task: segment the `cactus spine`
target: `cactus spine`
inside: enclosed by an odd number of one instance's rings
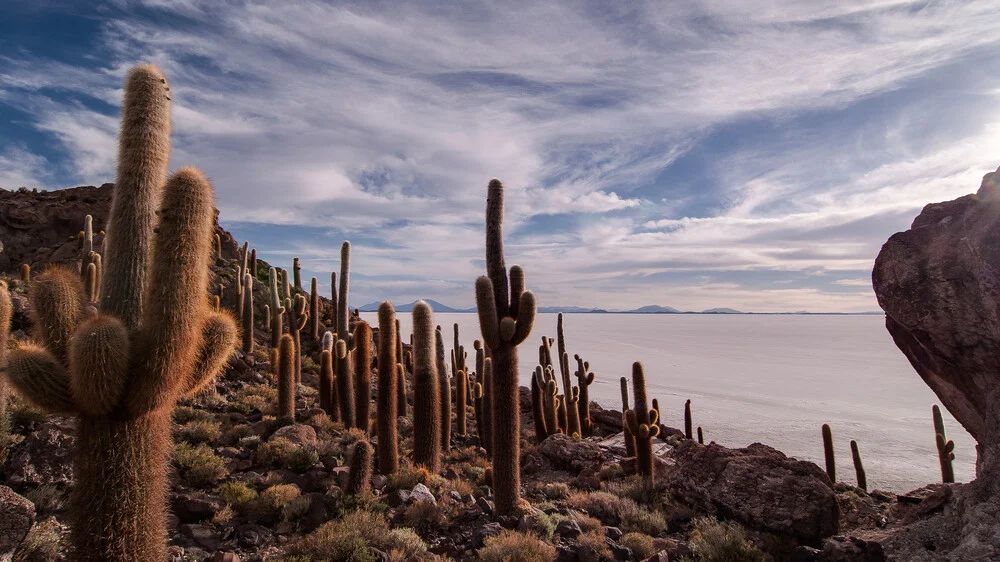
[[[589,371],[589,363],[584,361],[579,355],[573,356],[577,362],[578,368],[576,372],[577,381],[577,385],[579,389],[579,398],[577,402],[577,407],[581,430],[583,436],[591,435],[593,426],[590,415],[589,387],[593,382],[595,377],[594,373]]]
[[[320,313],[320,296],[318,290],[318,280],[314,276],[311,280],[309,320],[310,324],[309,334],[312,341],[319,341],[322,324]]]
[[[242,343],[244,354],[251,355],[254,351],[254,316],[253,293],[253,277],[248,272],[244,277],[243,283],[244,289],[242,308]]]
[[[691,401],[689,398],[685,403],[684,417],[685,431],[685,435],[686,439],[691,440],[693,437],[692,428],[693,430],[693,424],[691,406]]]
[[[441,427],[440,435],[442,452],[446,452],[450,449],[451,431],[452,404],[451,387],[448,372],[448,366],[444,359],[445,355],[445,351],[443,339],[443,335],[439,325],[435,332],[438,376],[440,388],[440,405]]]
[[[370,493],[373,470],[373,452],[371,444],[365,440],[361,440],[354,445],[352,456],[349,468],[349,475],[347,493],[357,495],[366,495]]]
[[[397,322],[394,309],[389,302],[385,301],[380,306],[378,312],[379,337],[378,350],[377,423],[376,427],[377,437],[379,473],[386,475],[396,472],[399,466],[399,456],[397,438],[397,399],[398,395],[397,384]]]
[[[30,401],[52,405],[63,396],[59,409],[78,414],[74,489],[71,504],[74,561],[165,560],[167,468],[170,451],[170,411],[178,398],[192,395],[213,379],[229,356],[236,342],[236,326],[231,316],[210,312],[207,292],[214,205],[211,185],[201,172],[187,167],[178,171],[164,185],[169,149],[169,93],[163,74],[153,66],[135,67],[126,77],[117,176],[108,226],[99,315],[87,319],[76,317],[77,325],[49,327],[48,333],[73,333],[68,361],[56,359],[67,344],[43,338],[12,353],[7,374],[12,385]],[[65,302],[42,304],[42,308],[74,311],[76,304]],[[44,298],[75,298],[78,291]],[[74,314],[61,314],[63,321],[73,322]]]
[[[296,381],[295,376],[295,344],[291,335],[286,334],[281,337],[277,355],[278,389],[278,416],[282,418],[290,418],[294,420],[295,412]]]
[[[937,405],[932,405],[932,412],[934,425],[936,446],[938,453],[942,476],[942,483],[954,483],[954,473],[952,461],[955,459],[954,450],[954,442],[947,439],[942,415],[940,409]]]
[[[367,322],[360,321],[355,324],[353,339],[355,346],[352,352],[352,360],[355,370],[355,411],[357,427],[367,434],[370,430],[370,415],[371,395],[372,331]]]
[[[420,301],[414,307],[412,312],[413,328],[414,425],[414,446],[413,455],[415,463],[424,466],[433,473],[439,472],[441,467],[440,389],[434,348],[435,340],[432,309],[427,303]]]
[[[833,483],[837,483],[836,476],[836,468],[832,432],[831,427],[827,424],[822,424],[822,433],[826,471],[828,476]]]
[[[655,410],[650,408],[647,396],[644,371],[642,363],[637,362],[633,364],[632,382],[633,386],[633,408],[626,413],[626,421],[632,434],[635,436],[636,464],[637,471],[642,475],[647,482],[651,482],[655,479],[654,468],[654,461],[652,453],[652,439],[658,435],[660,430],[658,417]]]
[[[341,357],[338,352],[335,370],[337,374],[336,381],[340,403],[339,407],[341,420],[347,428],[354,427],[356,422],[355,413],[355,399],[354,384],[351,367],[351,357],[347,352]],[[339,293],[337,303],[337,336],[339,341],[343,341],[346,349],[350,347],[348,304],[350,260],[350,242],[344,241],[341,250],[341,267]]]
[[[857,484],[860,489],[867,491],[867,485],[866,474],[863,466],[862,461],[857,443],[855,440],[851,440],[850,444],[853,462],[856,474]]]
[[[628,390],[628,379],[624,376],[620,378],[620,385],[623,408],[622,410],[623,414],[622,423],[623,421],[623,436],[627,457],[636,457],[636,447],[635,436],[631,431],[627,422],[626,424],[626,413],[630,410]]]
[[[476,301],[483,341],[490,354],[493,364],[493,376],[491,394],[493,413],[493,461],[496,507],[497,512],[502,515],[515,514],[520,496],[520,419],[517,346],[529,336],[535,319],[536,303],[533,293],[525,290],[524,270],[519,266],[512,266],[509,275],[504,262],[503,239],[504,187],[499,180],[494,179],[489,183],[486,210],[486,254],[487,276],[480,276],[476,282]]]

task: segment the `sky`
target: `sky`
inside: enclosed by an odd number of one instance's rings
[[[61,188],[114,181],[122,79],[131,65],[152,61],[166,72],[173,95],[172,169],[194,164],[213,180],[222,225],[272,263],[289,268],[295,255],[326,294],[343,239],[352,241],[351,301],[355,305],[386,299],[401,303],[425,297],[459,308],[474,305],[474,278],[484,273],[485,187],[494,176],[506,184],[506,263],[520,263],[540,305],[629,309],[653,303],[691,311],[723,306],[750,311],[877,311],[870,281],[873,260],[889,235],[906,228],[924,205],[975,192],[983,175],[1000,165],[1000,24],[994,1],[790,0],[655,2],[378,2],[143,0],[93,3],[5,0],[0,26],[0,187]]]

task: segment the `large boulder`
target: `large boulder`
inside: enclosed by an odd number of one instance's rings
[[[0,562],[9,562],[17,548],[21,543],[35,522],[35,510],[32,502],[16,493],[6,486],[0,486]]]
[[[587,468],[596,470],[604,460],[604,453],[599,445],[595,442],[573,438],[561,433],[557,433],[548,437],[538,445],[538,452],[550,461],[554,467],[572,472],[576,474]]]
[[[813,463],[789,458],[776,449],[757,443],[742,449],[729,449],[716,444],[706,446],[684,439],[671,452],[675,465],[666,471],[664,481],[679,499],[695,508],[726,519],[734,519],[752,528],[794,536],[805,543],[819,545],[823,539],[838,533],[840,512],[833,485],[823,470]]]

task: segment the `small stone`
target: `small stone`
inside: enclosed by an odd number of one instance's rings
[[[271,531],[267,528],[260,525],[252,524],[239,525],[234,534],[238,545],[244,548],[253,549],[258,549],[267,543],[270,539],[272,535]]]
[[[293,443],[299,445],[310,445],[314,446],[318,443],[315,429],[310,426],[302,424],[296,424],[280,428],[273,434],[269,440],[277,438],[284,438]]]
[[[556,527],[555,532],[565,538],[570,539],[574,539],[581,535],[582,531],[577,522],[570,519],[561,520]]]
[[[472,540],[473,546],[476,550],[482,547],[486,538],[490,537],[497,536],[503,531],[503,527],[499,523],[491,522],[480,527],[474,532]]]
[[[617,527],[610,526],[605,528],[605,536],[610,539],[614,541],[620,540],[624,534],[622,530]]]
[[[386,502],[391,507],[398,507],[408,502],[411,494],[408,490],[402,489],[398,489],[387,495]]]
[[[182,525],[180,529],[182,534],[190,538],[203,547],[209,550],[217,550],[221,545],[221,541],[218,535],[208,526],[197,524]]]
[[[450,490],[449,495],[453,500],[457,502],[461,502],[462,501],[462,497],[460,493],[459,492],[455,490]]]
[[[615,559],[616,560],[627,561],[633,559],[633,552],[630,548],[612,541],[609,545]]]
[[[480,511],[488,516],[492,516],[495,511],[494,503],[481,496],[476,499],[476,506],[479,507]]]
[[[418,483],[412,488],[410,495],[409,502],[426,501],[436,505],[437,502],[435,497],[429,489],[423,483]]]

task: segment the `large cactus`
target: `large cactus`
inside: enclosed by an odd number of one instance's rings
[[[244,289],[242,307],[242,342],[243,352],[249,356],[254,353],[254,315],[253,292],[253,276],[249,273],[245,273],[243,283]]]
[[[301,294],[296,294],[293,299],[285,299],[285,305],[286,311],[289,317],[289,333],[292,337],[295,345],[295,355],[294,368],[296,384],[301,384],[301,332],[306,326],[308,319],[307,305],[306,298]]]
[[[372,331],[367,322],[360,321],[355,324],[353,339],[355,346],[352,352],[352,360],[355,370],[355,406],[356,426],[366,433],[370,431],[371,379],[371,359]]]
[[[412,309],[413,331],[414,425],[414,446],[413,455],[415,464],[424,466],[433,473],[439,472],[441,467],[440,388],[435,353],[435,334],[431,307],[421,300]]]
[[[635,438],[636,458],[636,471],[643,476],[646,481],[650,483],[655,479],[652,449],[652,439],[658,435],[660,429],[658,417],[655,410],[651,409],[647,396],[644,371],[641,363],[634,362],[632,380],[633,388],[633,408],[626,413],[626,421],[632,434]]]
[[[322,324],[320,313],[320,296],[318,290],[318,280],[314,276],[311,281],[309,320],[309,333],[311,341],[319,341]]]
[[[281,337],[277,355],[278,395],[278,417],[294,420],[295,414],[296,385],[295,372],[295,347],[292,335],[286,334]]]
[[[0,371],[6,368],[6,360],[9,332],[12,310],[12,303],[6,282],[0,280]],[[7,418],[8,395],[6,382],[4,377],[0,375],[0,424],[4,424]]]
[[[832,431],[828,424],[823,424],[821,429],[824,449],[826,471],[830,479],[833,483],[837,483],[836,474],[836,467]]]
[[[486,254],[487,276],[480,276],[476,282],[476,301],[483,340],[490,353],[493,363],[492,399],[493,407],[493,461],[496,507],[498,513],[508,515],[515,514],[520,496],[520,417],[518,378],[517,346],[529,336],[535,319],[536,303],[533,293],[525,290],[524,272],[520,266],[512,266],[509,275],[504,262],[502,225],[504,208],[504,186],[498,179],[489,182],[486,215]]]
[[[334,421],[339,421],[339,412],[338,403],[336,400],[336,388],[334,384],[333,361],[333,336],[331,332],[325,332],[323,337],[320,361],[319,389],[320,406],[330,417]]]
[[[378,377],[377,400],[377,438],[379,472],[386,475],[396,472],[399,466],[399,456],[397,438],[397,415],[398,405],[397,374],[398,370],[397,355],[397,323],[394,309],[389,301],[384,301],[378,309]]]
[[[199,170],[182,168],[164,184],[170,145],[170,100],[164,75],[154,66],[135,67],[126,77],[117,176],[107,232],[102,294],[97,316],[84,317],[79,274],[57,268],[43,274],[46,280],[34,293],[36,325],[46,326],[36,334],[36,343],[25,344],[11,354],[7,377],[19,394],[48,410],[78,415],[74,490],[71,505],[74,561],[166,560],[166,517],[167,465],[171,448],[169,412],[178,398],[190,396],[211,381],[229,357],[236,342],[236,325],[231,316],[210,311],[207,292],[214,212],[212,186]],[[52,339],[55,334],[73,334],[69,339]]]
[[[270,302],[269,306],[270,314],[270,330],[271,346],[272,350],[276,350],[279,346],[283,330],[283,323],[282,319],[285,312],[285,308],[282,304],[278,286],[279,279],[279,275],[275,268],[270,268],[268,277],[270,292]]]
[[[464,368],[458,368],[454,365],[461,362],[457,359],[454,349],[452,352],[452,364],[453,384],[455,400],[456,433],[464,437],[467,433],[467,397],[468,375]]]
[[[578,354],[574,356],[578,366],[576,374],[579,391],[577,406],[580,425],[583,437],[591,434],[593,426],[590,415],[589,387],[594,381],[595,377],[594,373],[589,371],[589,363],[583,360]]]
[[[301,275],[301,268],[300,261],[298,257],[293,257],[293,272],[294,288],[296,292],[302,292]]]
[[[403,364],[404,360],[403,356],[402,337],[398,317],[395,321],[396,363],[397,383],[396,387],[397,395],[397,407],[396,416],[407,417],[407,383],[406,376]]]
[[[544,415],[545,410],[544,403],[544,382],[543,367],[540,365],[535,368],[531,381],[532,418],[537,442],[540,443],[546,439],[548,435]]]
[[[354,384],[351,367],[351,355],[345,352],[342,357],[338,349],[335,368],[340,415],[341,420],[346,428],[354,427],[356,422],[355,413],[355,401]],[[336,303],[337,337],[339,341],[343,341],[346,349],[350,349],[350,341],[348,303],[350,260],[350,242],[344,241],[341,250],[341,269],[338,299]]]

